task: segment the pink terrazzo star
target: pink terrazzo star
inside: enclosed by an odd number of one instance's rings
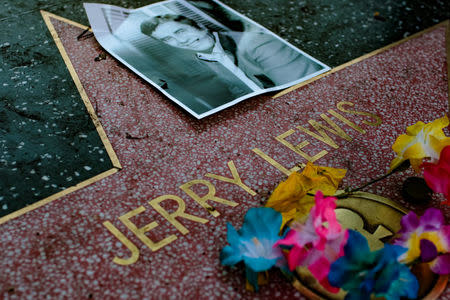
[[[348,169],[345,185],[357,186],[386,172],[394,155],[390,147],[397,136],[409,125],[419,120],[427,122],[443,115],[448,109],[448,85],[445,40],[445,28],[441,27],[322,78],[276,99],[267,95],[253,98],[202,120],[195,120],[109,55],[103,60],[94,60],[103,51],[93,38],[76,41],[82,29],[55,19],[51,20],[123,167],[120,172],[1,225],[1,295],[8,297],[10,287],[19,298],[77,298],[124,299],[165,298],[169,295],[175,298],[204,299],[227,297],[234,299],[256,296],[244,290],[244,270],[221,267],[218,255],[226,243],[226,221],[239,226],[248,208],[260,206],[270,192],[289,170],[299,163],[306,163],[305,157],[319,157],[317,164]],[[290,299],[301,295],[278,273],[273,272],[268,285],[261,287],[258,298]],[[402,202],[400,190],[402,180],[411,174],[406,173],[394,176],[371,187],[368,191]],[[170,242],[153,252],[117,218],[132,211],[136,216],[127,218],[139,229],[147,225],[145,236],[155,243],[171,237]],[[135,263],[125,266],[112,262],[115,257],[129,259],[130,251],[102,223],[110,221],[140,252]],[[321,114],[335,122],[346,134],[339,137],[326,130],[333,144],[324,135],[320,141],[297,126],[314,131],[310,119],[330,127]],[[184,215],[174,218],[185,230],[172,224],[157,211],[155,199],[165,195],[173,195],[158,204],[170,214],[185,204],[184,213],[208,221],[203,223],[189,219]],[[241,185],[223,179],[233,180],[231,160],[239,176]],[[448,207],[441,207],[448,222],[450,212]],[[200,201],[207,198],[211,199],[201,206]],[[433,205],[438,207],[440,199],[435,199]],[[292,147],[303,142],[302,147]],[[445,297],[450,297],[448,288]]]

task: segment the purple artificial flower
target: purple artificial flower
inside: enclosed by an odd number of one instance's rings
[[[413,211],[404,216],[401,221],[401,229],[398,233],[398,237],[394,242],[394,244],[402,246],[409,250],[400,257],[401,261],[407,264],[419,259],[423,262],[428,263],[433,272],[439,274],[450,274],[450,225],[446,225],[441,211],[434,208],[430,208],[425,211],[423,216],[419,218]]]

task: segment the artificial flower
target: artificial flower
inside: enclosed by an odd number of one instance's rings
[[[285,238],[277,242],[277,245],[292,246],[287,256],[289,269],[292,270],[299,266],[307,267],[311,273],[322,285],[326,289],[331,292],[338,292],[339,289],[329,285],[327,277],[331,263],[339,257],[343,255],[343,248],[347,240],[348,235],[347,230],[343,230],[337,220],[335,212],[336,204],[336,198],[332,197],[324,197],[321,191],[318,191],[315,196],[315,206],[313,207],[305,224],[293,224],[291,229],[287,234]]]
[[[344,255],[336,260],[331,266],[328,278],[331,285],[341,288],[349,292],[345,298],[346,300],[361,299],[369,299],[373,293],[376,297],[384,297],[388,300],[398,299],[405,297],[413,299],[417,297],[419,284],[416,278],[410,271],[408,267],[398,262],[398,257],[407,250],[401,246],[386,244],[382,249],[375,251],[370,251],[367,240],[359,233],[350,229],[348,241],[344,248]]]
[[[282,226],[292,219],[300,219],[306,216],[315,203],[313,196],[307,195],[307,193],[314,193],[319,190],[328,195],[333,195],[336,191],[340,183],[345,176],[346,170],[327,167],[317,166],[309,162],[301,173],[293,172],[287,179],[276,187],[268,201],[265,207],[271,207],[278,211],[282,214],[283,218]]]
[[[422,164],[424,174],[424,178],[427,184],[434,192],[438,193],[442,193],[446,196],[447,200],[444,204],[450,205],[450,146],[447,146],[441,151],[439,160],[437,164],[430,163],[426,162]]]
[[[450,138],[446,137],[442,129],[449,125],[449,119],[445,116],[441,118],[426,124],[420,121],[406,128],[406,134],[400,135],[391,148],[397,153],[397,157],[391,162],[390,171],[391,171],[400,165],[404,160],[410,160],[412,166],[416,172],[420,172],[420,166],[424,158],[430,158],[433,160],[438,160],[441,150],[446,146],[450,145]]]
[[[236,231],[230,223],[227,224],[227,238],[229,245],[225,246],[220,255],[221,264],[228,266],[234,265],[243,260],[246,267],[246,276],[249,283],[253,286],[256,291],[258,290],[258,272],[267,271],[276,264],[281,265],[284,258],[281,249],[273,246],[281,237],[278,235],[282,220],[281,214],[271,208],[261,207],[257,208],[250,208],[244,218],[244,223],[240,230]]]
[[[401,229],[398,233],[398,237],[393,243],[409,249],[406,253],[400,257],[401,261],[407,264],[419,259],[423,262],[427,262],[434,273],[441,274],[450,274],[450,225],[446,225],[441,211],[434,208],[428,208],[420,219],[413,211],[404,216],[401,221]]]

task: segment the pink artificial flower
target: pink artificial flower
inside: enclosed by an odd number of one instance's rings
[[[331,292],[336,292],[340,289],[331,286],[328,281],[328,275],[331,264],[338,258],[344,254],[343,249],[348,237],[348,230],[342,230],[341,226],[337,221],[334,209],[336,208],[336,198],[332,197],[324,197],[321,191],[318,191],[315,196],[316,205],[311,209],[308,219],[305,224],[294,224],[284,239],[277,242],[276,245],[292,246],[287,256],[289,269],[292,270],[299,266],[306,266],[312,274],[322,285],[326,289]]]
[[[424,169],[424,178],[427,184],[434,192],[438,193],[442,193],[446,196],[447,200],[444,204],[450,205],[450,146],[447,146],[441,151],[439,160],[437,164],[430,163],[426,162],[421,165]]]

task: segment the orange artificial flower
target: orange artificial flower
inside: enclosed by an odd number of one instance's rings
[[[288,177],[286,181],[280,183],[275,189],[266,204],[266,207],[270,207],[276,210],[282,214],[283,219],[282,228],[288,222],[293,219],[299,220],[307,216],[310,210],[315,204],[314,196],[308,195],[308,193],[314,195],[318,190],[322,191],[325,195],[334,195],[340,183],[346,174],[346,170],[327,167],[317,166],[309,162],[301,173],[294,172]]]

